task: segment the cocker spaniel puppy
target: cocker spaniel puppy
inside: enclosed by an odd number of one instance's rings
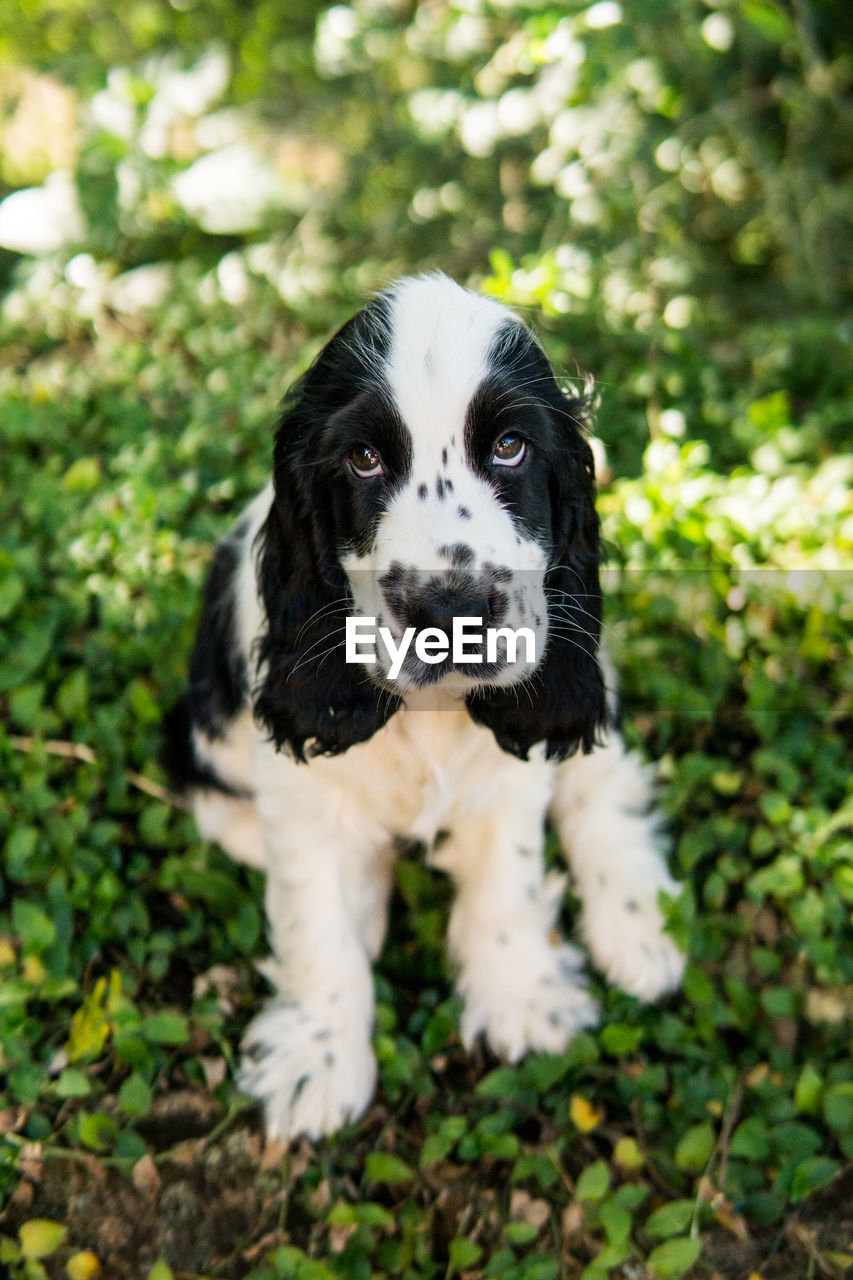
[[[333,337],[285,399],[275,439],[273,477],[214,553],[186,696],[171,724],[173,765],[190,794],[201,834],[267,874],[266,904],[272,954],[264,969],[276,992],[248,1029],[239,1083],[262,1102],[270,1135],[325,1135],[365,1109],[374,1088],[372,963],[382,946],[394,856],[403,836],[425,843],[431,865],[450,873],[456,889],[447,938],[463,1006],[461,1029],[466,1044],[482,1034],[494,1051],[512,1062],[530,1050],[558,1052],[597,1015],[581,971],[581,956],[552,931],[566,878],[543,871],[543,824],[551,813],[583,904],[581,931],[594,961],[610,980],[644,1000],[677,986],[684,961],[662,928],[658,892],[676,890],[661,856],[647,775],[611,727],[598,650],[601,605],[592,455],[582,430],[587,403],[564,395],[535,339],[509,310],[438,275],[401,281],[368,304]]]

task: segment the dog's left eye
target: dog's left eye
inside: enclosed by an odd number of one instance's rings
[[[380,456],[370,445],[358,445],[349,452],[347,460],[351,469],[358,477],[364,479],[380,476],[384,473]]]
[[[520,464],[526,454],[526,442],[518,435],[514,433],[507,433],[496,441],[491,462],[495,465],[515,467]]]

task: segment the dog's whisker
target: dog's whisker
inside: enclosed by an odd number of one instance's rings
[[[320,646],[330,641],[330,635],[324,635],[317,640],[303,652],[299,660],[292,668],[287,678],[288,681],[303,667],[309,662],[317,660],[315,652]],[[340,632],[336,637],[332,638],[328,648],[324,652],[324,656],[327,656],[336,649],[343,647],[343,632]]]
[[[597,625],[617,644],[624,646],[624,641],[613,626],[603,621],[600,617],[581,605],[577,596],[570,592],[561,592],[570,602],[556,600],[552,601],[554,612],[562,610],[565,614],[573,610],[587,617]],[[555,588],[545,588],[546,598],[552,592],[560,590]]]
[[[326,603],[313,612],[300,627],[295,638],[295,643],[297,644],[306,630],[323,616],[337,612],[341,612],[345,609],[349,608],[350,602],[348,595],[344,595],[336,600]]]

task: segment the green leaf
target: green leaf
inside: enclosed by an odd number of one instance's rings
[[[72,1067],[67,1067],[59,1075],[54,1086],[54,1090],[57,1096],[64,1099],[86,1097],[91,1093],[92,1087],[90,1081],[84,1072],[78,1068]]]
[[[644,1156],[635,1138],[625,1136],[617,1140],[613,1150],[613,1159],[622,1169],[629,1172],[638,1170],[644,1166]]]
[[[81,1112],[77,1117],[77,1129],[80,1141],[86,1146],[95,1151],[102,1152],[110,1150],[118,1137],[119,1127],[113,1118],[103,1113],[95,1113]]]
[[[539,1233],[539,1229],[534,1224],[516,1221],[507,1223],[504,1229],[507,1240],[510,1244],[516,1247],[527,1245],[533,1241]]]
[[[685,994],[690,1001],[698,1007],[708,1007],[714,1000],[714,988],[709,978],[698,965],[688,964],[685,970],[683,981],[683,986]]]
[[[833,872],[833,881],[845,902],[853,904],[853,865],[848,865],[840,864]]]
[[[13,1263],[18,1263],[21,1259],[21,1253],[18,1244],[10,1238],[0,1234],[0,1263],[4,1264]]]
[[[302,1250],[295,1246],[285,1246],[274,1250],[267,1260],[275,1267],[275,1280],[338,1280],[335,1273],[318,1260],[308,1257]],[[263,1280],[268,1280],[265,1272]]]
[[[768,0],[742,0],[741,11],[745,17],[760,34],[773,43],[780,44],[796,38],[795,29],[790,19],[780,6]]]
[[[226,922],[226,933],[228,938],[239,951],[244,954],[251,954],[256,945],[261,933],[261,918],[259,910],[251,900],[244,898],[239,903],[236,910],[228,918]]]
[[[627,1258],[629,1250],[626,1246],[615,1246],[608,1243],[599,1253],[593,1261],[583,1272],[580,1280],[607,1280],[613,1273],[613,1269],[617,1267]]]
[[[22,1257],[29,1260],[41,1259],[49,1256],[61,1246],[67,1234],[67,1227],[48,1219],[34,1219],[22,1224],[18,1232]]]
[[[460,1271],[474,1266],[482,1255],[482,1248],[476,1242],[463,1237],[459,1237],[450,1241],[448,1248],[449,1261],[452,1268]]]
[[[84,457],[76,458],[65,474],[62,481],[63,488],[69,492],[74,493],[92,492],[97,488],[101,480],[101,465],[99,460],[96,456]]]
[[[640,1183],[624,1183],[615,1190],[610,1198],[615,1203],[632,1213],[647,1197],[649,1193],[649,1188]]]
[[[625,1024],[611,1024],[603,1029],[599,1035],[599,1043],[606,1052],[613,1056],[628,1056],[634,1053],[642,1038],[642,1028],[629,1026]]]
[[[700,1172],[704,1170],[713,1151],[715,1143],[715,1134],[712,1126],[708,1121],[693,1126],[684,1134],[677,1145],[675,1153],[675,1163],[681,1169],[691,1172]]]
[[[844,1081],[829,1086],[826,1090],[823,1102],[823,1113],[828,1126],[837,1134],[845,1136],[853,1134],[853,1081]]]
[[[16,898],[12,905],[12,922],[14,931],[20,939],[25,954],[41,954],[55,941],[56,929],[54,923],[35,903],[23,898]]]
[[[23,579],[7,574],[0,583],[0,620],[10,617],[15,611],[25,594],[25,585]]]
[[[142,1076],[134,1073],[124,1081],[119,1091],[118,1098],[119,1105],[126,1114],[137,1117],[146,1115],[150,1109],[152,1098],[152,1090]]]
[[[695,1208],[695,1201],[688,1199],[677,1199],[662,1206],[651,1214],[645,1224],[645,1232],[654,1239],[665,1239],[683,1232],[690,1225]]]
[[[415,1175],[410,1166],[395,1156],[384,1152],[372,1152],[367,1155],[365,1162],[365,1170],[368,1181],[392,1185],[413,1180]]]
[[[839,1162],[828,1157],[818,1156],[813,1156],[802,1161],[795,1169],[792,1177],[790,1194],[792,1201],[796,1202],[803,1199],[813,1191],[829,1183],[836,1175],[840,1167]]]
[[[20,880],[24,877],[26,865],[36,852],[38,840],[38,832],[36,828],[25,823],[20,823],[13,830],[6,843],[4,854],[6,868],[10,877],[15,880]]]
[[[680,1237],[667,1240],[654,1248],[645,1263],[662,1280],[677,1280],[693,1266],[701,1254],[702,1244],[701,1240],[688,1237]]]
[[[134,1164],[148,1153],[148,1148],[143,1138],[131,1128],[125,1127],[119,1133],[114,1148],[115,1157],[127,1160]]]
[[[574,1036],[566,1048],[564,1056],[568,1069],[590,1066],[599,1060],[600,1054],[596,1038],[583,1030]]]
[[[609,1245],[620,1249],[626,1246],[633,1224],[631,1211],[611,1196],[599,1206],[599,1221],[605,1231]]]
[[[780,986],[768,986],[760,993],[760,1003],[769,1016],[775,1018],[794,1018],[798,1014],[800,1003],[800,998],[797,992],[791,988]]]
[[[187,1018],[177,1011],[164,1009],[156,1013],[146,1016],[143,1021],[143,1031],[148,1040],[154,1043],[175,1046],[185,1044],[189,1039],[190,1033]]]
[[[558,1054],[536,1053],[529,1056],[524,1062],[524,1075],[538,1094],[543,1094],[565,1077],[569,1068],[564,1054]]]
[[[362,1225],[388,1230],[394,1226],[394,1216],[389,1210],[375,1202],[369,1201],[356,1204],[342,1202],[335,1205],[328,1214],[328,1224],[341,1226]]]
[[[89,698],[89,690],[88,679],[84,668],[78,668],[59,687],[56,697],[56,705],[63,717],[73,723],[81,719],[88,706]]]
[[[766,1122],[759,1117],[750,1117],[737,1126],[732,1136],[730,1147],[730,1154],[752,1161],[765,1161],[769,1155],[771,1147],[770,1136]]]
[[[19,725],[26,729],[35,728],[39,718],[40,710],[46,691],[43,682],[33,682],[22,685],[13,691],[9,699],[10,710],[13,717]],[[27,658],[30,662],[33,657],[32,652],[28,651]]]
[[[818,1113],[823,1087],[823,1078],[812,1064],[806,1062],[797,1080],[794,1096],[795,1105],[798,1111],[814,1114]]]
[[[548,1189],[559,1179],[560,1173],[554,1159],[545,1152],[533,1151],[520,1155],[513,1166],[511,1181],[515,1183],[523,1181],[529,1178],[535,1178],[542,1189]]]
[[[778,1158],[796,1162],[815,1153],[822,1145],[821,1136],[814,1127],[796,1121],[775,1126],[772,1135]]]
[[[607,1162],[603,1160],[597,1160],[583,1169],[577,1181],[575,1190],[578,1200],[596,1202],[604,1198],[610,1186],[610,1171]]]
[[[480,1138],[481,1153],[491,1155],[496,1159],[505,1160],[513,1160],[517,1157],[520,1147],[520,1141],[516,1133],[505,1133],[495,1134],[483,1133]]]
[[[786,796],[778,792],[768,791],[761,795],[758,802],[765,818],[773,825],[780,825],[789,821],[791,814],[791,807],[790,802]]]
[[[437,1131],[426,1138],[422,1146],[419,1161],[419,1168],[424,1169],[444,1159],[466,1132],[467,1124],[464,1117],[452,1116],[444,1118]]]
[[[174,1276],[172,1270],[167,1262],[164,1258],[160,1257],[155,1261],[148,1274],[147,1280],[174,1280]]]
[[[526,1258],[520,1263],[517,1274],[519,1280],[556,1280],[560,1272],[560,1263],[558,1259],[552,1256],[535,1255]]]
[[[457,1033],[458,1017],[455,1001],[446,1001],[435,1010],[429,1020],[423,1032],[421,1039],[421,1049],[428,1058],[445,1049]]]
[[[477,1095],[521,1102],[532,1106],[536,1104],[536,1095],[527,1082],[522,1067],[506,1065],[495,1068],[478,1082],[476,1089]]]

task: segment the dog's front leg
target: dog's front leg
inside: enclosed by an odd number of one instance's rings
[[[584,986],[578,953],[553,932],[566,878],[560,875],[544,876],[543,824],[551,770],[543,761],[507,762],[505,779],[480,812],[454,822],[451,834],[431,855],[431,863],[452,874],[457,890],[449,926],[449,951],[458,968],[457,987],[464,1001],[461,1029],[466,1045],[482,1032],[495,1051],[512,1062],[530,1050],[560,1052],[578,1030],[597,1021],[597,1008]]]
[[[658,900],[661,890],[676,896],[680,888],[668,871],[649,771],[634,754],[627,752],[618,733],[610,730],[604,743],[585,756],[579,754],[557,767],[552,812],[583,906],[581,929],[596,964],[609,980],[641,999],[652,1000],[678,986],[684,967],[684,957],[666,932]]]
[[[390,875],[391,846],[328,789],[312,807],[307,787],[300,790],[298,807],[285,795],[258,797],[265,827],[268,876],[266,903],[273,957],[262,968],[277,991],[247,1030],[238,1084],[263,1103],[268,1135],[286,1140],[300,1133],[315,1138],[332,1132],[365,1110],[374,1088],[376,1068],[370,1042],[374,1007],[371,961],[381,945]]]

